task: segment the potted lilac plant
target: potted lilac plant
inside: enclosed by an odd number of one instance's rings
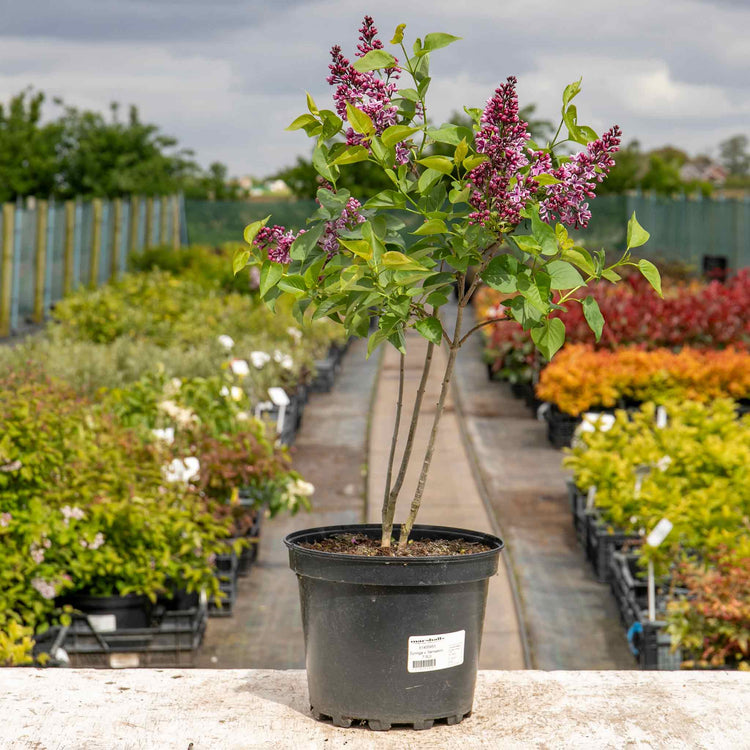
[[[465,108],[474,126],[429,123],[430,54],[458,40],[454,35],[432,32],[406,49],[403,23],[393,34],[396,56],[385,50],[371,17],[364,17],[354,64],[334,45],[328,81],[333,88],[334,109],[319,108],[308,93],[307,109],[289,125],[314,139],[313,163],[320,177],[318,209],[299,233],[261,220],[245,228],[246,247],[234,256],[235,273],[249,264],[260,269],[259,294],[271,308],[284,293],[295,297],[294,311],[299,321],[328,317],[342,324],[349,335],[368,339],[368,355],[387,342],[401,353],[399,391],[403,393],[406,332],[413,328],[429,342],[400,465],[395,467],[395,448],[401,425],[401,397],[398,401],[380,526],[329,527],[298,532],[287,537],[291,565],[299,577],[306,643],[308,682],[313,713],[346,727],[354,720],[367,720],[372,729],[386,729],[396,722],[428,728],[436,718],[456,723],[471,711],[488,578],[495,572],[502,542],[489,534],[416,525],[458,351],[472,333],[497,319],[514,319],[529,331],[538,350],[549,360],[565,341],[564,323],[550,312],[577,303],[598,338],[604,322],[595,299],[584,291],[595,280],[619,281],[618,267],[634,264],[659,291],[659,275],[652,263],[632,260],[630,251],[649,238],[633,216],[628,225],[626,250],[610,265],[602,251],[591,253],[571,239],[566,227],[586,227],[591,214],[588,202],[613,165],[621,134],[616,125],[601,136],[579,122],[573,100],[580,92],[580,80],[564,87],[560,127],[550,143],[534,144],[519,113],[515,78],[511,76],[497,88],[483,109]],[[414,437],[435,346],[446,346],[448,354],[428,441],[406,522],[394,530],[394,512],[414,446]],[[338,185],[341,172],[367,161],[379,166],[391,186],[364,203]],[[503,314],[464,329],[464,311],[479,282],[511,295]],[[449,331],[438,313],[456,287],[458,295],[455,323]],[[419,221],[416,230],[406,235],[404,217]],[[566,156],[565,147],[578,144],[583,150]],[[378,326],[371,330],[373,312]]]

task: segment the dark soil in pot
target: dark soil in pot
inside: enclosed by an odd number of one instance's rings
[[[323,540],[338,535],[380,538],[380,525],[355,525],[310,529],[290,534],[285,540],[290,556],[290,566],[298,575],[305,640],[308,683],[312,713],[319,718],[331,718],[337,726],[348,726],[354,721],[367,721],[372,729],[387,729],[396,724],[406,724],[426,729],[439,719],[455,724],[471,713],[489,578],[496,572],[503,542],[492,535],[447,527],[415,526],[412,536],[415,540],[463,540],[462,544],[482,544],[488,549],[474,554],[403,557],[331,553],[312,548]]]

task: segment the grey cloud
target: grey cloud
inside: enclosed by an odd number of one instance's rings
[[[36,0],[32,2],[17,2],[13,0],[3,0],[0,7],[3,19],[0,34],[6,37],[17,36],[86,41],[124,40],[153,41],[193,40],[199,42],[241,27],[251,28],[260,26],[281,13],[310,0],[275,0],[268,2],[261,0],[124,0]]]

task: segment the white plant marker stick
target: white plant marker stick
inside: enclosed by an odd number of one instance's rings
[[[648,563],[648,617],[650,622],[655,622],[655,578],[653,561],[649,560]]]
[[[656,525],[647,537],[645,542],[650,546],[656,548],[661,544],[673,528],[673,523],[666,518],[662,518]],[[653,561],[649,560],[648,563],[648,617],[650,622],[655,622],[655,577]]]
[[[274,404],[279,407],[279,412],[277,422],[277,434],[281,434],[283,429],[286,407],[291,403],[288,395],[283,388],[277,386],[268,388],[268,394]]]
[[[596,496],[597,492],[597,485],[591,485],[587,493],[586,510],[589,511],[593,509]]]
[[[658,406],[656,413],[656,428],[663,429],[667,427],[667,414],[666,409],[662,406]]]

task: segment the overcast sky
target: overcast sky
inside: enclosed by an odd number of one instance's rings
[[[516,74],[521,104],[536,103],[541,117],[557,118],[561,91],[565,85],[583,75],[583,91],[577,100],[580,121],[602,131],[615,122],[623,128],[625,140],[638,139],[647,148],[671,143],[690,152],[716,154],[719,141],[736,133],[750,134],[750,0],[629,0],[617,3],[600,0],[472,0],[381,0],[370,4],[345,0],[0,0],[0,98],[4,101],[29,84],[76,106],[106,111],[110,101],[139,105],[143,119],[157,124],[195,152],[199,162],[224,161],[232,174],[268,175],[310,151],[305,134],[284,132],[286,125],[305,109],[304,90],[311,91],[319,105],[330,102],[326,80],[329,48],[337,42],[351,59],[362,14],[372,13],[386,45],[397,23],[407,23],[407,41],[434,31],[450,32],[464,40],[433,54],[430,117],[439,122],[464,105],[482,106],[501,80]]]

